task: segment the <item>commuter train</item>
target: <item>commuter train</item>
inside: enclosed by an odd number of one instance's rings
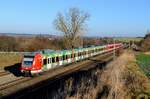
[[[21,68],[21,72],[24,74],[38,74],[42,72],[46,71],[50,69],[55,68],[59,66],[64,66],[64,65],[83,60],[96,55],[105,53],[111,51],[115,49],[117,49],[123,46],[122,43],[118,43],[114,44],[109,44],[101,46],[93,46],[85,48],[80,48],[68,50],[55,51],[51,50],[44,50],[30,53],[26,54],[24,54],[24,56],[22,60]]]

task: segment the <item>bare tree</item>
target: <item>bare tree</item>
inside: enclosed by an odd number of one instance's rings
[[[54,21],[54,25],[57,30],[62,32],[64,36],[64,43],[66,47],[67,48],[78,47],[82,45],[82,42],[81,37],[83,32],[85,31],[86,27],[86,23],[89,18],[89,14],[79,10],[78,8],[70,8],[68,12],[67,13],[63,15],[62,13],[58,13],[58,14],[55,20]]]

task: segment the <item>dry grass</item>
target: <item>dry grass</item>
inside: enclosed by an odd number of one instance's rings
[[[0,70],[4,69],[4,67],[13,65],[17,63],[21,62],[21,57],[22,55],[21,54],[7,53],[0,53]]]
[[[108,65],[106,71],[102,74],[102,78],[101,78],[107,85],[111,86],[111,88],[109,92],[108,99],[131,99],[137,97],[138,97],[142,94],[146,95],[145,97],[149,95],[150,95],[150,81],[144,74],[141,70],[136,63],[135,57],[133,53],[134,52],[128,51],[121,56],[113,62]]]
[[[97,98],[97,94],[98,94],[100,87],[99,89],[100,84],[99,86],[100,83],[97,83],[98,82],[100,81],[98,81],[96,82],[96,85],[94,84],[95,82],[92,76],[91,76],[89,80],[87,80],[83,78],[81,80],[77,87],[76,92],[76,94],[72,96],[67,95],[66,99],[96,99]],[[100,72],[98,69],[95,74],[94,73],[95,77],[99,77],[98,76]],[[72,87],[72,84],[71,85]]]
[[[145,54],[150,55],[150,52],[145,52]]]

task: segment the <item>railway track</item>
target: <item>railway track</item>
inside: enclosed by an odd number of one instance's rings
[[[11,74],[10,72],[9,72],[4,71],[0,72],[0,77],[3,76]]]
[[[0,89],[1,91],[8,88],[23,82],[30,80],[32,78],[28,78],[22,77],[21,78],[15,79],[8,82],[0,85]]]
[[[44,73],[42,76],[32,78],[28,77],[23,77],[16,79],[13,80],[6,83],[0,85],[0,90],[4,96],[10,95],[15,92],[17,91],[15,90],[25,89],[23,88],[28,87],[27,89],[31,87],[32,89],[34,85],[35,86],[43,86],[43,83],[47,82],[48,83],[46,84],[50,84],[48,82],[54,81],[56,81],[56,80],[61,78],[63,76],[79,70],[83,68],[85,68],[90,65],[94,64],[96,59],[100,60],[105,59],[113,55],[113,52],[108,52],[110,53],[104,53],[100,55],[90,58],[87,60],[73,64],[72,65],[72,66],[59,67],[59,68],[52,70],[49,71]],[[34,91],[35,90],[36,90],[40,88],[41,87],[35,87]]]

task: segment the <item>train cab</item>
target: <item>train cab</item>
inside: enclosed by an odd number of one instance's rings
[[[41,72],[42,61],[42,57],[40,53],[28,53],[30,54],[25,54],[22,60],[21,68],[21,72],[24,74],[28,73],[32,73],[30,74]]]

